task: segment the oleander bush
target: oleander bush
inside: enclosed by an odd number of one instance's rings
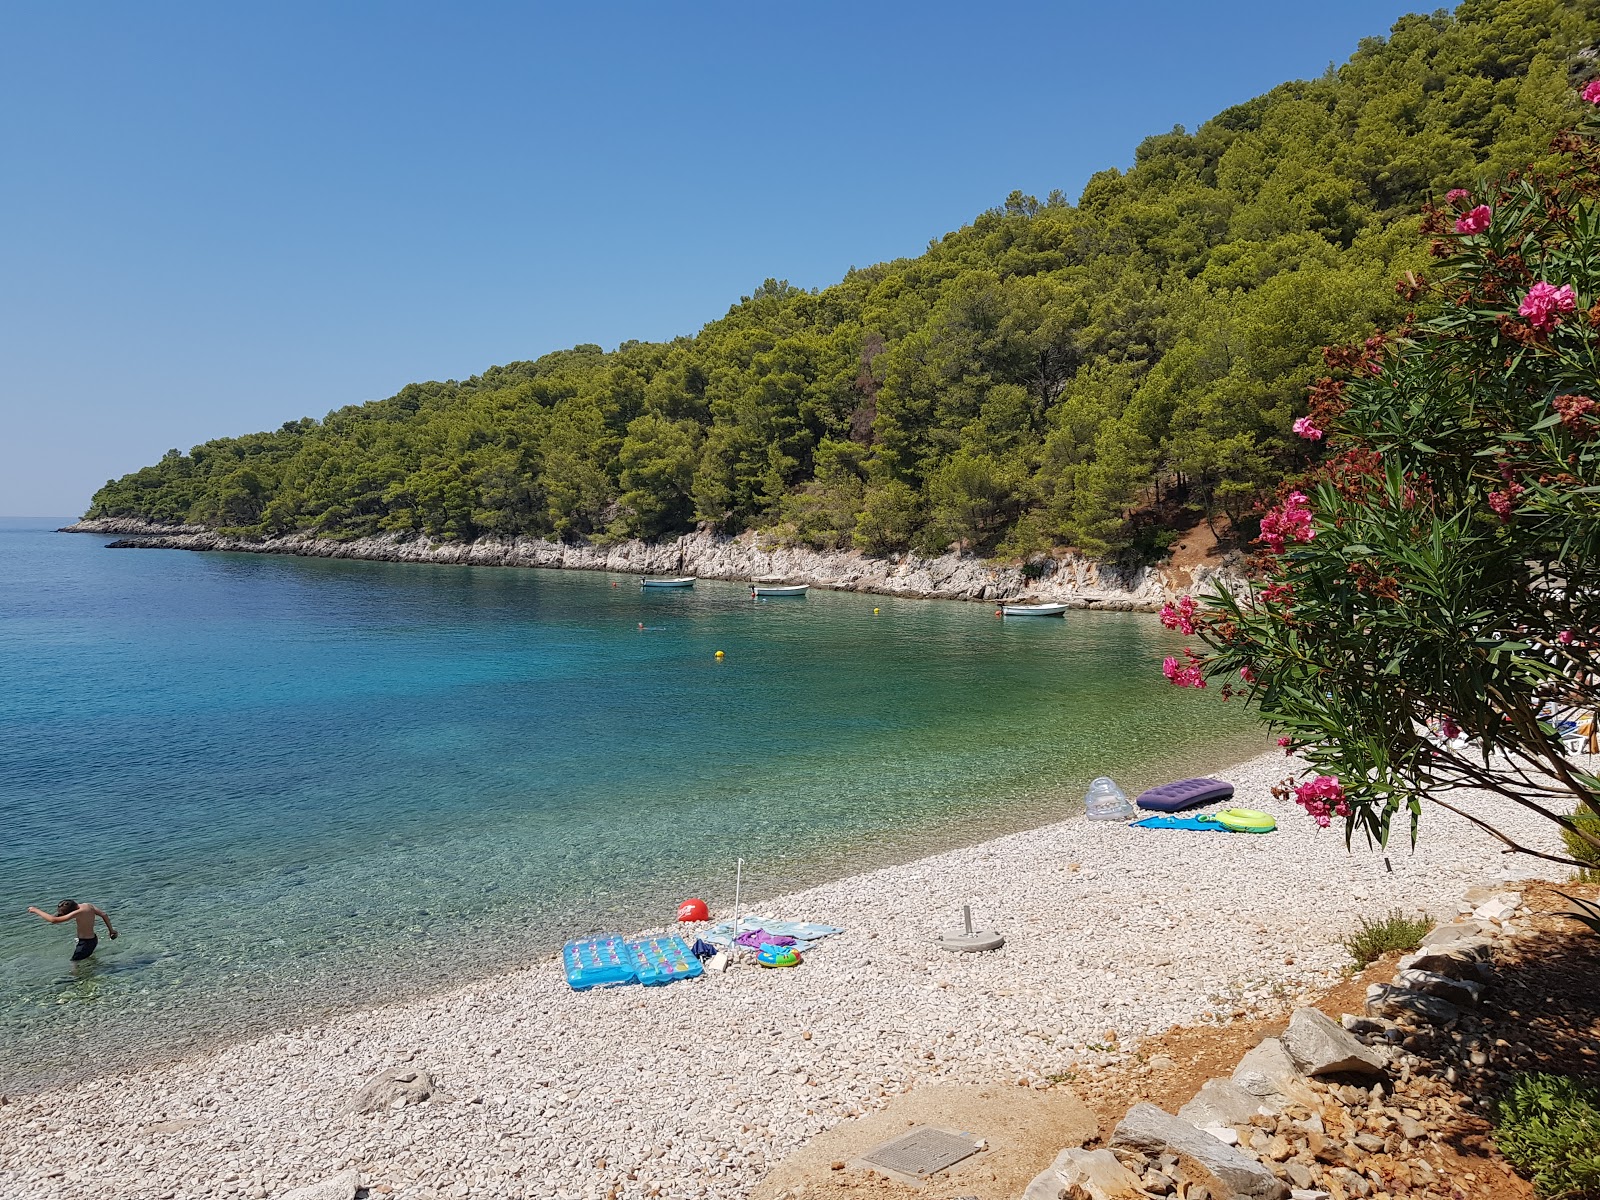
[[[1220,680],[1224,697],[1241,692],[1310,764],[1313,777],[1292,789],[1294,798],[1322,826],[1341,818],[1348,842],[1357,831],[1383,847],[1402,813],[1414,841],[1425,805],[1454,811],[1516,851],[1587,870],[1600,856],[1600,779],[1566,749],[1556,714],[1600,707],[1600,374],[1600,79],[1580,91],[1591,114],[1561,140],[1562,166],[1452,190],[1425,215],[1438,273],[1403,277],[1398,288],[1414,307],[1394,330],[1326,353],[1330,374],[1312,387],[1310,410],[1294,427],[1323,454],[1320,462],[1261,517],[1261,586],[1244,596],[1217,592],[1201,606],[1188,597],[1163,612],[1164,623],[1201,638],[1208,651],[1166,659],[1167,678],[1189,688]],[[1497,814],[1513,804],[1556,825],[1571,849],[1511,833]]]

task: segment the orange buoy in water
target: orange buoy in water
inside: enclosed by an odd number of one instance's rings
[[[693,898],[683,901],[677,911],[677,922],[699,922],[709,920],[709,914],[707,905],[702,899]]]
[[[1003,616],[1003,610],[997,608],[994,613],[994,616],[998,617]]]

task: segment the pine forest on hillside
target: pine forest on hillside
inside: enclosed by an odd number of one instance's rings
[[[1041,201],[1018,193],[914,257],[860,269],[820,292],[769,280],[695,335],[660,344],[582,345],[457,381],[410,384],[393,397],[242,437],[217,439],[109,483],[95,495],[89,516],[130,516],[262,534],[304,530],[339,539],[392,531],[449,540],[508,535],[590,540],[657,539],[701,526],[732,532],[752,528],[816,548],[857,547],[872,553],[961,547],[1016,558],[1058,547],[1148,561],[1185,522],[1243,528],[1280,481],[1307,468],[1318,449],[1290,432],[1327,345],[1359,339],[1405,315],[1396,280],[1428,261],[1417,218],[1421,203],[1492,173],[1552,161],[1550,138],[1574,120],[1574,89],[1600,42],[1600,0],[1468,0],[1453,13],[1406,17],[1319,80],[1286,83],[1203,124],[1146,139],[1129,170],[1096,173],[1075,205],[1058,192]]]

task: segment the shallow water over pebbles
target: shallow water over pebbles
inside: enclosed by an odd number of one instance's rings
[[[0,529],[0,1091],[105,1069],[526,962],[578,933],[659,923],[686,894],[731,900],[733,855],[746,857],[755,894],[767,895],[1072,813],[1090,776],[1110,771],[1129,789],[1243,757],[1262,739],[1242,710],[1165,687],[1157,664],[1178,643],[1147,614],[1070,613],[1065,621],[997,621],[984,606],[815,591],[806,599],[753,602],[738,584],[702,582],[693,591],[641,593],[634,578],[591,573],[418,566],[103,548],[104,538]],[[108,907],[124,934],[73,975],[66,962],[71,936],[23,913],[70,895]]]

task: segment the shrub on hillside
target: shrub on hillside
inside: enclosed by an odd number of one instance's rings
[[[1363,968],[1390,951],[1407,951],[1416,949],[1432,927],[1432,919],[1424,915],[1410,917],[1396,907],[1385,916],[1376,920],[1363,917],[1356,931],[1342,939],[1341,943],[1350,955],[1357,968]]]
[[[1521,1173],[1530,1177],[1541,1200],[1597,1200],[1600,1196],[1600,1082],[1534,1072],[1518,1077],[1509,1092],[1495,1104],[1496,1144],[1501,1154]]]

